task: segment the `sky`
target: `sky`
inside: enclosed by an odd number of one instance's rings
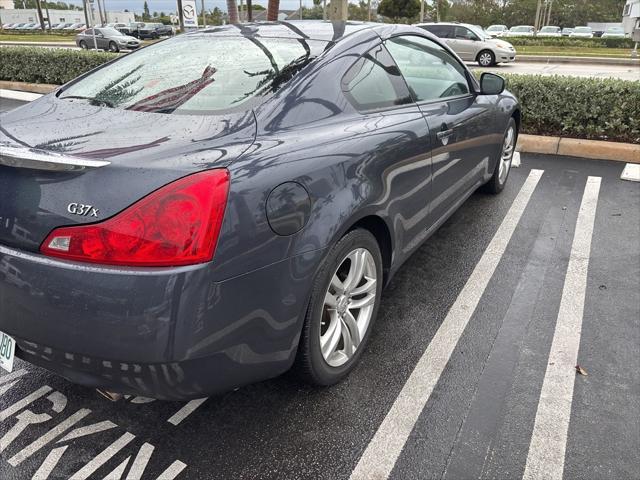
[[[122,10],[126,9],[140,14],[143,10],[144,0],[104,0],[107,10]],[[147,0],[150,12],[163,12],[168,13],[176,10],[176,0]],[[205,9],[209,10],[217,7],[226,12],[226,0],[205,0]],[[287,10],[296,10],[299,6],[299,0],[280,0],[280,9]],[[260,4],[266,8],[268,0],[254,0],[253,4]],[[83,0],[61,0],[81,6]],[[310,7],[313,5],[313,0],[303,0],[303,6]],[[200,11],[202,0],[196,0],[197,9]],[[21,0],[13,0],[17,3]]]

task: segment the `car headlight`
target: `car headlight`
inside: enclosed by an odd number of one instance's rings
[[[507,50],[512,49],[512,45],[506,42],[498,41],[496,41],[495,44],[500,48],[505,49]]]

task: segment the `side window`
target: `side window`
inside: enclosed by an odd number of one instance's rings
[[[92,36],[93,34],[93,29],[88,29],[83,32],[84,35],[88,35]],[[98,33],[97,29],[96,32],[97,33]]]
[[[465,68],[442,47],[426,38],[412,35],[393,37],[385,42],[387,48],[405,79],[411,91],[413,98],[417,101],[427,101],[470,94]]]
[[[353,105],[359,110],[373,110],[411,103],[411,96],[401,75],[386,49],[380,44],[364,55],[353,64],[345,74],[342,80],[342,90]]]
[[[466,27],[456,26],[455,29],[455,38],[457,39],[472,40],[479,40],[477,36],[477,35],[467,28]]]
[[[423,29],[431,33],[440,38],[452,38],[452,34],[453,28],[446,25],[439,25],[435,24],[431,25],[422,26]]]

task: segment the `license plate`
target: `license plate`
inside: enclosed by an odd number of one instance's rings
[[[8,372],[12,372],[13,368],[15,352],[15,340],[11,337],[3,332],[0,331],[0,366]]]

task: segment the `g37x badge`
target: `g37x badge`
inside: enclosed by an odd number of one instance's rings
[[[93,207],[92,205],[88,205],[76,203],[70,203],[67,208],[67,211],[72,214],[83,216],[98,217],[99,211],[98,209]]]

